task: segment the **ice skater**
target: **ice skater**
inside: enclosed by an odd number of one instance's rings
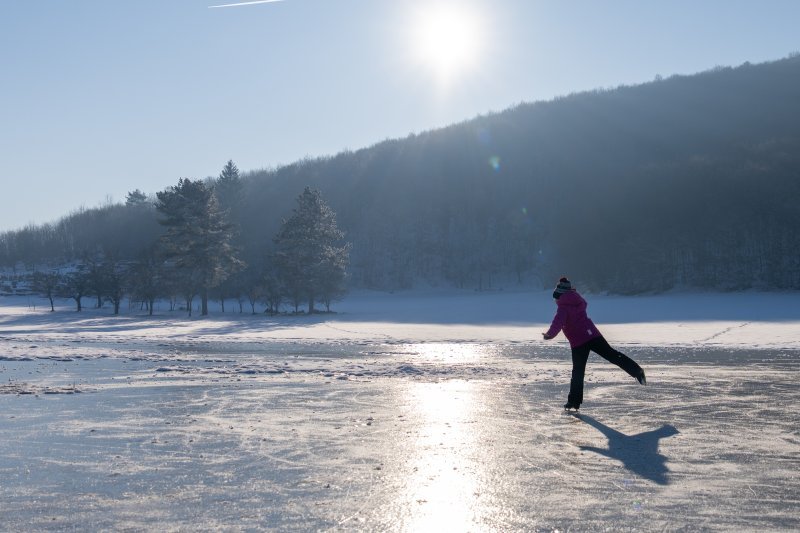
[[[583,400],[583,394],[585,370],[590,350],[620,367],[641,384],[646,385],[645,372],[635,361],[610,346],[586,313],[587,303],[572,286],[569,279],[561,277],[553,293],[557,306],[557,311],[548,332],[543,333],[544,340],[551,340],[562,330],[570,344],[573,363],[568,401],[564,406],[565,410],[578,410]]]

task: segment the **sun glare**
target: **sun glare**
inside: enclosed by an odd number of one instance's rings
[[[438,82],[447,84],[477,65],[482,45],[482,30],[479,16],[461,3],[452,3],[444,4],[438,3],[420,9],[416,14],[413,25],[414,29],[413,41],[415,58],[417,62],[431,72]]]

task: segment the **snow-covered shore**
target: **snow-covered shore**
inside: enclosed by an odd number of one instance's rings
[[[549,292],[500,291],[496,292],[451,291],[385,293],[359,292],[334,305],[334,314],[271,317],[230,311],[234,303],[228,302],[226,314],[214,308],[208,317],[188,317],[184,311],[169,312],[163,303],[152,317],[139,310],[123,309],[121,316],[113,316],[108,308],[98,310],[87,308],[77,314],[71,301],[60,301],[56,313],[50,313],[47,301],[40,298],[0,297],[0,335],[33,336],[90,340],[97,342],[148,341],[264,342],[269,341],[314,342],[436,342],[541,343],[540,332],[550,322],[555,308]],[[800,292],[775,293],[679,293],[640,297],[589,296],[589,314],[612,344],[666,347],[675,346],[742,348],[800,348]]]

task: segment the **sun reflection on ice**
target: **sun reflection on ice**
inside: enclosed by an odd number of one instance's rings
[[[405,352],[411,353],[418,362],[432,364],[439,363],[464,364],[477,362],[492,354],[496,349],[496,347],[476,344],[452,343],[444,342],[446,343],[422,343],[405,345]]]
[[[408,452],[411,474],[407,482],[405,500],[408,511],[403,530],[412,531],[459,531],[474,530],[484,513],[480,498],[481,448],[476,427],[478,420],[475,384],[467,381],[454,380],[434,383],[410,383],[407,390],[407,404],[418,425],[410,443],[414,448]]]

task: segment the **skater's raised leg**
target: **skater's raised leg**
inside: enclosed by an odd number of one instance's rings
[[[588,344],[590,349],[608,361],[616,365],[643,384],[646,383],[643,370],[636,362],[626,355],[611,347],[602,336],[591,340]]]

